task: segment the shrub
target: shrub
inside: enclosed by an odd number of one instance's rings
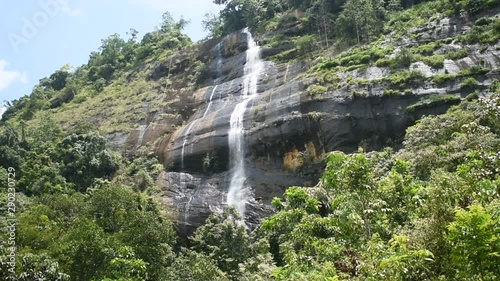
[[[482,75],[486,74],[491,71],[490,70],[490,69],[477,65],[475,65],[471,67],[467,70],[459,72],[462,73],[462,76]]]
[[[207,65],[201,62],[197,61],[194,67],[195,72],[194,77],[195,83],[197,86],[201,86],[209,77],[209,70]]]
[[[488,7],[487,2],[486,0],[467,0],[466,2],[465,0],[465,5],[464,9],[466,10],[468,14],[472,15],[476,15],[477,14]]]
[[[477,100],[479,97],[480,92],[477,90],[472,93],[466,96],[466,100],[469,101]]]
[[[302,36],[295,41],[298,51],[303,55],[309,53],[315,49],[317,45],[315,36],[311,35],[304,35],[306,36]]]
[[[445,55],[447,59],[455,60],[463,58],[468,56],[468,49],[466,48],[462,48],[455,51],[449,52]]]
[[[328,88],[324,86],[320,85],[310,85],[307,89],[308,95],[314,97],[319,96],[327,92],[328,90]]]
[[[202,162],[202,168],[204,173],[211,173],[215,172],[219,170],[218,159],[217,154],[214,152],[209,152],[203,157]],[[257,108],[256,111],[258,113]]]
[[[497,35],[500,34],[500,20],[495,20],[492,27],[493,33],[493,34]]]
[[[413,49],[414,52],[420,54],[431,54],[433,53],[435,49],[439,48],[441,44],[438,42],[430,42],[430,43],[422,45],[420,45]]]
[[[370,59],[373,61],[375,61],[381,58],[384,58],[387,53],[391,53],[393,50],[392,46],[391,46],[384,49],[379,47],[373,47],[368,50],[368,54],[370,55]]]
[[[425,64],[434,68],[440,68],[444,67],[444,63],[445,57],[444,55],[435,55],[433,56],[427,57],[423,57],[422,60]]]
[[[264,44],[268,45],[272,47],[277,47],[285,42],[286,40],[284,36],[285,35],[280,34],[275,36],[274,36],[268,39],[265,39],[263,43]]]
[[[384,58],[386,57],[382,58],[376,61],[375,65],[378,67],[386,67],[390,66],[393,62],[393,60],[388,58]]]
[[[81,94],[76,96],[73,100],[73,102],[78,104],[82,103],[87,100],[88,96],[87,93],[83,93]]]
[[[407,49],[402,49],[396,57],[394,61],[394,65],[392,66],[399,67],[408,67],[413,62],[414,58],[412,53]]]
[[[476,88],[478,85],[478,81],[474,78],[473,77],[469,77],[462,82],[461,87],[464,88]]]
[[[392,46],[384,49],[379,47],[370,46],[363,48],[353,48],[350,52],[340,55],[337,59],[324,62],[319,67],[322,69],[335,67],[340,65],[343,66],[352,66],[371,63],[376,62],[380,59],[386,57],[384,56],[392,51]]]
[[[496,19],[491,23],[487,25],[475,25],[466,35],[459,37],[459,40],[471,44],[480,43],[487,44],[491,44],[497,42],[500,38],[500,20]]]
[[[500,221],[498,217],[498,213],[494,207],[486,208],[478,204],[470,205],[468,210],[458,209],[456,212],[454,221],[448,225],[448,231],[447,238],[452,245],[451,260],[456,269],[456,276],[458,279],[465,278],[472,280],[494,280],[498,269],[500,258],[498,254],[500,242],[499,230],[498,226]]]
[[[451,44],[453,42],[453,38],[449,37],[450,38],[443,39],[443,42],[446,44]]]
[[[316,68],[320,70],[324,70],[334,68],[339,66],[340,64],[340,62],[336,59],[325,59],[316,66]]]
[[[489,91],[493,93],[498,92],[499,92],[500,88],[500,81],[495,81],[490,85],[489,90]]]
[[[408,70],[404,71],[398,72],[384,79],[389,82],[393,85],[400,86],[404,86],[409,83],[414,83],[419,82],[425,80],[425,76],[420,71],[412,70]]]
[[[366,92],[363,92],[357,91],[356,90],[352,92],[352,95],[353,99],[360,98],[364,98],[368,96]]]
[[[388,96],[399,95],[401,94],[400,91],[397,90],[387,89],[385,90],[384,91],[384,96]]]
[[[491,19],[484,17],[483,17],[476,20],[475,25],[480,26],[482,26],[487,25],[491,23]]]
[[[270,58],[275,61],[280,62],[288,61],[293,59],[297,57],[297,52],[298,52],[297,48],[292,48],[294,49],[287,50],[272,56]]]
[[[460,102],[460,98],[456,96],[448,94],[443,94],[445,95],[433,95],[407,107],[406,110],[409,112],[413,112],[419,109],[425,108],[429,108],[435,106],[439,104],[451,103],[455,104]]]

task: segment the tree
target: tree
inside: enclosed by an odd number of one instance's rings
[[[165,280],[179,281],[184,280],[211,281],[228,281],[230,280],[227,274],[218,268],[214,257],[194,251],[186,249],[182,249],[171,264],[166,272]]]
[[[190,38],[181,32],[189,22],[182,18],[176,22],[173,18],[170,13],[167,12],[163,14],[160,26],[156,27],[156,30],[145,34],[140,43],[135,49],[136,53],[136,62],[143,62],[144,59],[149,56],[156,55],[167,50],[176,50],[190,44],[191,42]]]
[[[225,8],[221,10],[219,16],[222,20],[223,24],[223,35],[242,29],[246,27],[246,23],[244,19],[243,10],[241,4],[242,1],[238,0],[214,0],[213,3],[220,5],[225,5]]]
[[[322,182],[327,190],[330,189],[336,196],[343,197],[346,202],[352,203],[358,215],[363,218],[365,230],[365,238],[370,239],[372,235],[371,215],[373,212],[373,204],[378,202],[373,200],[374,196],[375,186],[373,181],[372,166],[371,162],[365,155],[361,154],[346,155],[341,152],[333,152],[328,157],[326,168],[322,178]]]
[[[410,280],[429,280],[430,266],[432,264],[434,256],[431,252],[425,249],[413,249],[410,243],[410,237],[399,235],[394,235],[388,242],[384,242],[378,234],[374,234],[371,240],[367,242],[363,255],[364,262],[360,269],[359,280],[385,280],[389,281]]]
[[[500,272],[500,217],[498,212],[500,205],[498,201],[489,206],[489,210],[484,208],[480,205],[475,204],[470,206],[467,210],[461,209],[457,210],[454,221],[448,225],[449,232],[447,236],[452,246],[452,251],[451,255],[453,264],[456,268],[456,278],[460,280],[495,280]],[[492,215],[493,211],[497,214]]]
[[[47,151],[47,147],[52,147],[63,137],[63,133],[61,128],[50,112],[43,112],[39,117],[39,122],[27,128],[28,134],[30,138],[30,142],[33,148],[38,151]]]
[[[151,199],[146,199],[141,195],[132,191],[130,188],[122,186],[105,186],[100,189],[93,191],[91,196],[88,201],[88,216],[94,219],[97,224],[102,228],[105,233],[112,234],[112,236],[126,245],[132,247],[137,258],[148,264],[149,268],[148,272],[150,277],[154,280],[158,280],[165,270],[172,255],[172,247],[175,242],[175,233],[172,224],[164,217],[160,214],[159,209]]]
[[[58,146],[58,158],[61,164],[61,174],[70,182],[74,184],[77,191],[84,192],[92,185],[95,179],[99,178],[110,179],[117,170],[118,166],[117,159],[107,150],[105,138],[92,132],[91,134],[78,135],[74,134],[64,138]]]
[[[241,222],[238,214],[234,208],[225,208],[222,214],[212,214],[202,226],[198,228],[190,239],[193,249],[198,252],[202,253],[214,259],[220,269],[235,278],[239,275],[239,269],[238,264],[242,263],[252,255],[251,241],[245,227]]]
[[[380,33],[382,26],[382,22],[381,20],[384,15],[383,2],[376,0],[348,0],[343,7],[343,11],[339,15],[337,22],[340,37],[348,40],[354,37],[359,45],[362,42],[369,42],[372,38]]]
[[[116,257],[111,260],[106,271],[104,281],[142,281],[147,280],[147,264],[143,260],[135,258],[135,254],[132,248],[127,246],[124,246],[119,249]]]
[[[47,205],[40,204],[30,208],[19,215],[18,233],[16,238],[19,248],[24,248],[28,249],[33,253],[41,253],[51,248],[55,240],[59,237],[61,232],[63,229],[63,225],[58,223],[52,211]]]
[[[177,22],[176,23],[173,17],[169,12],[165,12],[162,16],[162,22],[160,26],[159,31],[166,34],[176,31],[180,31],[184,29],[189,23],[190,22],[186,20],[181,17],[181,19]]]
[[[4,125],[0,134],[0,166],[6,169],[10,167],[14,167],[15,169],[19,169],[23,161],[21,156],[25,151],[20,147],[21,141],[18,134],[17,130],[13,126],[9,125]]]
[[[34,151],[30,151],[26,156],[19,170],[22,175],[18,182],[19,189],[30,196],[33,195],[49,194],[63,192],[67,192],[72,186],[67,183],[65,178],[60,173],[60,165],[49,155]]]
[[[70,67],[66,65],[52,74],[51,74],[49,78],[44,78],[40,80],[39,85],[45,89],[50,88],[57,91],[62,89],[65,87],[67,79],[70,75],[68,71]]]
[[[106,269],[120,247],[119,242],[110,235],[105,233],[102,229],[89,218],[79,217],[73,222],[69,228],[58,241],[50,248],[54,255],[61,263],[63,267],[70,275],[72,280],[91,280],[95,278],[103,277]]]
[[[222,18],[212,13],[206,13],[203,20],[202,21],[202,25],[205,31],[209,32],[208,38],[217,38],[222,37],[224,33],[223,30],[223,23]]]
[[[18,275],[17,280],[22,281],[45,280],[50,281],[69,281],[71,277],[67,274],[62,272],[59,267],[58,263],[53,261],[47,254],[36,255],[29,253],[22,257],[21,264],[21,271],[23,271]]]
[[[417,198],[419,190],[423,189],[422,185],[416,182],[411,171],[411,163],[396,158],[392,168],[387,175],[381,179],[378,185],[378,195],[384,202],[385,207],[389,208],[386,213],[389,219],[389,223],[392,224],[389,228],[395,228],[407,224],[420,206],[420,202]]]

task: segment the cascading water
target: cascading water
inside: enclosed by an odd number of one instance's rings
[[[213,99],[214,95],[217,92],[218,84],[214,86],[214,87],[209,98],[209,102],[201,118],[194,120],[187,128],[184,134],[182,146],[181,151],[181,168],[184,172],[185,167],[184,162],[185,148],[188,142],[191,131],[194,125],[201,119],[205,118],[209,112],[211,107],[213,103]],[[220,66],[222,62],[222,46],[223,48],[222,41],[216,45],[217,53],[216,57],[217,61],[217,72],[219,78],[221,75]],[[184,215],[184,220],[186,223],[186,227],[188,226],[189,212],[191,207],[191,203],[194,197],[194,194],[189,198],[185,208]],[[184,189],[186,188],[188,179],[188,174],[181,172],[180,175],[180,182]],[[216,82],[213,83],[216,84]]]
[[[244,116],[248,103],[257,96],[258,77],[263,68],[263,63],[260,57],[260,48],[255,41],[247,27],[243,32],[247,37],[248,48],[246,52],[246,62],[244,70],[244,75],[242,100],[237,104],[231,115],[230,122],[229,140],[230,160],[231,167],[233,168],[229,191],[227,195],[227,204],[236,208],[240,214],[244,219],[245,208],[249,195],[249,189],[245,185],[246,177],[244,159],[245,155],[244,138]]]
[[[224,40],[223,40],[216,45],[217,51],[217,61],[216,65],[217,69],[217,77],[222,77],[222,58],[223,44]]]
[[[139,131],[138,139],[137,140],[136,144],[136,148],[139,148],[142,144],[144,137],[146,131],[148,126],[146,125],[139,125],[138,129]]]
[[[185,132],[182,146],[181,151],[181,169],[184,170],[184,159],[185,147],[188,141],[188,138],[190,133],[192,129],[195,124],[199,119],[196,119],[188,126],[186,132]],[[209,102],[205,111],[201,118],[202,118],[206,117],[213,102],[213,97],[215,92],[216,92],[218,85],[216,85],[212,90],[209,100]]]
[[[181,151],[181,167],[184,171],[184,157],[185,147],[188,141],[188,137],[193,126],[199,119],[195,119],[190,125],[187,129],[184,138]],[[213,97],[217,89],[218,85],[215,85],[210,95],[209,102],[205,111],[201,118],[202,120],[208,114],[211,106],[213,102]],[[188,201],[186,205],[185,213],[184,218],[185,222],[187,223],[189,216],[189,212],[193,198],[193,196],[191,196]],[[186,183],[186,174],[181,172],[180,176],[180,180],[183,185]]]
[[[188,137],[194,124],[199,120],[197,119],[196,119],[188,126],[186,132],[185,132],[182,146],[181,151],[181,169],[184,170],[184,161],[185,147],[188,141]]]

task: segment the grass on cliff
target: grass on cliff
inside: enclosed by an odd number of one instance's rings
[[[114,81],[112,84],[104,88],[102,92],[93,97],[89,97],[80,103],[73,102],[64,104],[54,110],[55,118],[65,127],[73,127],[78,123],[82,121],[93,123],[100,128],[102,132],[124,131],[126,132],[132,129],[132,125],[141,119],[146,117],[146,104],[149,103],[151,112],[159,109],[159,103],[153,102],[162,96],[154,90],[155,83],[147,82],[143,80],[135,80],[127,83],[123,78]],[[87,95],[84,91],[77,96]],[[78,115],[78,119],[73,117]]]
[[[419,109],[427,108],[431,108],[436,106],[440,104],[457,104],[459,103],[461,99],[457,96],[448,94],[443,94],[445,95],[432,95],[426,98],[422,98],[419,102],[409,106],[405,109],[409,112],[414,112]]]
[[[448,2],[432,1],[422,3],[403,11],[389,14],[384,29],[386,35],[368,45],[355,47],[336,56],[316,59],[316,64],[309,71],[307,76],[314,78],[313,82],[333,89],[351,84],[365,85],[380,82],[389,82],[391,86],[406,87],[410,84],[431,80],[438,84],[451,80],[478,75],[483,75],[491,70],[480,66],[473,66],[469,69],[463,70],[455,74],[437,74],[430,77],[424,77],[420,72],[407,69],[412,63],[421,62],[435,69],[442,69],[446,59],[457,60],[469,56],[469,47],[465,44],[481,43],[485,44],[497,42],[500,38],[500,19],[485,17],[476,20],[472,29],[468,32],[455,38],[448,38],[408,47],[402,47],[392,46],[390,42],[404,35],[412,37],[426,31],[425,26],[432,22],[437,25],[443,17],[453,15],[456,11]],[[388,69],[393,73],[382,79],[369,80],[362,78],[352,78],[353,74],[341,75],[347,77],[341,81],[337,79],[325,79],[325,77],[338,77],[340,72],[347,72],[368,67],[375,66]],[[444,45],[463,45],[453,51],[444,51]],[[462,8],[472,4],[459,1],[458,6]],[[476,10],[472,9],[470,13],[478,13],[484,10],[484,7]],[[490,6],[494,4],[480,0]],[[324,53],[331,53],[330,49]],[[468,87],[476,87],[467,84]],[[395,48],[400,51],[394,52]],[[420,31],[419,27],[424,27]]]

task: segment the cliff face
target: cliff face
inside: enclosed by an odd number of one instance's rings
[[[355,151],[361,146],[367,149],[377,149],[387,145],[397,146],[404,135],[405,129],[424,114],[439,114],[471,93],[483,93],[499,75],[497,69],[500,62],[497,44],[485,48],[479,45],[465,45],[458,43],[455,37],[469,32],[470,28],[459,19],[447,18],[431,22],[396,40],[389,34],[376,44],[389,50],[385,59],[394,59],[404,50],[440,40],[440,45],[432,49],[430,55],[442,56],[463,49],[467,50],[466,55],[455,59],[444,59],[442,66],[431,66],[421,61],[416,61],[402,69],[395,70],[374,64],[335,71],[335,87],[321,87],[316,91],[311,85],[322,84],[311,69],[319,61],[295,61],[278,63],[269,60],[276,54],[294,47],[286,44],[276,47],[262,46],[261,53],[264,66],[258,77],[257,88],[258,96],[250,101],[243,117],[246,177],[246,184],[251,187],[251,195],[247,205],[246,222],[251,226],[271,212],[270,203],[273,197],[282,195],[285,188],[294,185],[315,185],[320,177],[325,153],[332,150]],[[148,79],[155,81],[172,76],[172,87],[179,89],[175,98],[165,99],[159,110],[149,111],[145,104],[146,116],[137,128],[129,133],[115,133],[107,135],[116,146],[133,150],[142,145],[150,144],[167,168],[156,181],[162,189],[161,197],[166,209],[184,232],[189,233],[213,211],[221,210],[225,204],[231,178],[231,169],[228,140],[231,113],[242,98],[248,38],[241,31],[217,41],[206,42],[195,51],[197,58],[208,65],[206,86],[193,92],[179,79],[186,70],[190,57],[181,55],[159,63],[151,71]],[[419,72],[419,77],[400,83],[390,79],[398,72]],[[475,78],[475,85],[465,85],[464,80]],[[480,67],[481,71],[470,71]]]

